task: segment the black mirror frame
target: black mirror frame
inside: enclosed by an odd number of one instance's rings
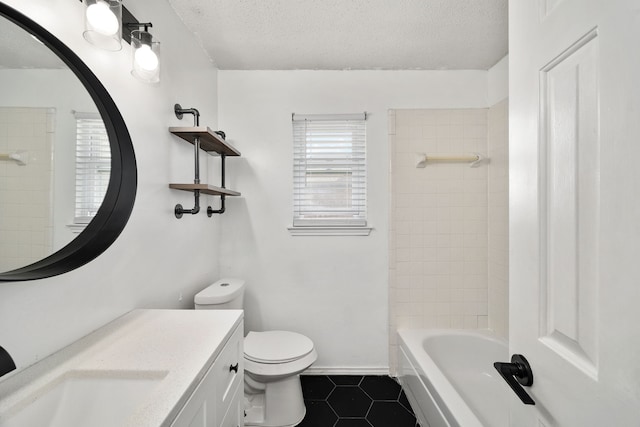
[[[137,186],[137,172],[135,155],[132,142],[123,118],[109,93],[89,68],[72,50],[41,26],[21,13],[0,2],[0,16],[8,19],[32,34],[56,54],[75,74],[92,97],[104,122],[111,146],[111,172],[109,184],[102,204],[95,217],[79,235],[67,245],[53,254],[32,264],[12,271],[0,273],[0,282],[24,281],[40,279],[59,275],[80,267],[96,258],[114,242],[123,230],[133,209]]]

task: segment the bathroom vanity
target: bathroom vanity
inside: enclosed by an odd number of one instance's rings
[[[134,427],[164,427],[211,426],[236,427],[243,426],[243,310],[135,310],[117,319],[67,347],[35,364],[0,381],[0,427],[14,427],[30,425],[67,426],[90,425],[94,427],[121,426]]]

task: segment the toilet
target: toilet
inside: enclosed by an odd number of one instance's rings
[[[245,409],[245,426],[291,427],[300,423],[307,412],[304,404],[299,374],[309,367],[318,358],[313,342],[307,337],[298,333],[286,331],[272,331],[256,332],[250,331],[244,339],[244,364],[245,368],[244,385]],[[233,278],[227,278],[219,280],[197,294],[194,300],[196,309],[242,309],[245,284],[244,280]]]

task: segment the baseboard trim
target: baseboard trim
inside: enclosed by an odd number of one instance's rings
[[[389,375],[389,367],[332,367],[312,366],[303,372],[303,375],[374,375],[378,376],[383,375]]]

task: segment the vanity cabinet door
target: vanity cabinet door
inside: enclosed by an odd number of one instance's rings
[[[216,399],[215,392],[216,390],[214,376],[212,373],[215,365],[215,361],[213,366],[209,369],[172,424],[171,427],[215,427],[215,419]]]
[[[242,405],[243,387],[243,324],[240,323],[223,349],[171,425],[171,427],[222,427],[223,418],[225,423],[231,422],[230,426],[234,427],[243,426],[243,417],[239,418],[238,414],[243,413]],[[236,413],[236,416],[228,416]]]
[[[216,397],[216,415],[217,421],[216,426],[221,426],[223,418],[234,404],[238,405],[242,402],[234,402],[235,393],[239,386],[242,386],[242,394],[244,390],[243,386],[244,370],[243,333],[243,329],[238,328],[231,338],[223,351],[216,360],[213,370],[213,376],[215,377]]]
[[[223,421],[218,424],[219,427],[244,427],[244,411],[243,406],[244,388],[242,384],[237,386],[231,398],[229,407]]]

